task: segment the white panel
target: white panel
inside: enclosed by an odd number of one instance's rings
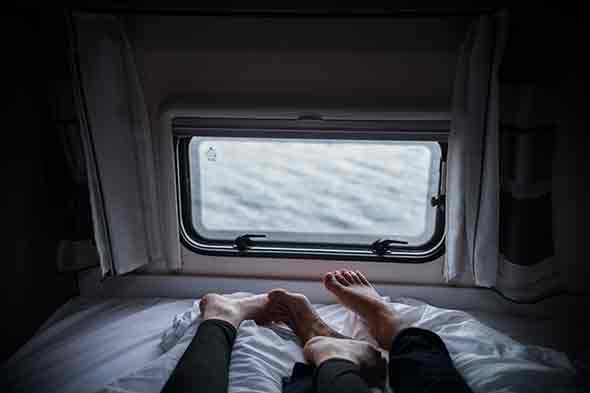
[[[298,259],[288,259],[219,257],[202,255],[197,254],[182,247],[183,272],[187,274],[210,275],[240,277],[285,278],[316,281],[320,281],[325,272],[341,269],[351,269],[363,271],[369,280],[376,282],[401,283],[438,284],[442,283],[442,257],[432,262],[413,264],[405,264],[384,262],[346,261]]]

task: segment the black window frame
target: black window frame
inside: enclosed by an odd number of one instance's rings
[[[408,263],[425,263],[437,259],[445,253],[444,239],[446,233],[445,212],[445,197],[447,142],[449,125],[448,121],[440,120],[385,121],[381,120],[364,121],[360,120],[325,120],[314,118],[282,119],[212,118],[194,117],[176,117],[171,120],[174,145],[179,226],[181,243],[188,249],[201,255],[244,257],[314,259]],[[441,154],[438,196],[433,198],[431,202],[436,210],[435,219],[435,230],[430,240],[419,246],[389,245],[385,254],[378,253],[371,249],[371,245],[356,245],[302,242],[257,241],[255,237],[251,238],[245,237],[240,243],[233,240],[215,240],[207,239],[198,234],[192,223],[191,185],[189,155],[189,143],[193,136],[226,137],[315,139],[327,139],[403,141],[427,141],[439,143]]]

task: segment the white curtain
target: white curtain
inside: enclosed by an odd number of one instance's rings
[[[490,287],[496,284],[498,270],[499,248],[498,240],[499,180],[499,84],[498,73],[506,39],[508,19],[507,13],[479,16],[469,30],[460,55],[454,87],[452,117],[448,148],[447,212],[446,258],[444,275],[448,283],[471,271],[476,285]]]
[[[155,180],[154,162],[151,133],[142,90],[137,73],[132,50],[120,21],[114,16],[78,14],[73,17],[73,40],[79,74],[78,101],[81,123],[81,131],[85,152],[94,222],[95,238],[99,252],[103,274],[124,274],[152,261],[159,261],[162,257],[162,249]]]

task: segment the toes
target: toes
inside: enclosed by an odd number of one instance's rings
[[[343,286],[349,286],[350,284],[348,282],[343,276],[341,272],[342,271],[338,271],[334,273],[334,276],[337,282]]]
[[[333,273],[327,273],[324,277],[324,284],[327,289],[332,291],[336,291],[340,290],[343,286],[343,284],[337,279],[337,275]]]
[[[265,319],[267,323],[275,321],[286,321],[289,317],[289,311],[288,306],[285,301],[285,298],[287,294],[287,291],[283,289],[274,289],[267,294],[268,302],[266,308],[266,317]]]
[[[366,277],[365,277],[363,273],[357,270],[356,273],[356,274],[363,285],[365,285],[369,286],[370,284]]]
[[[360,285],[362,285],[362,283],[360,279],[355,271],[349,271],[349,273],[351,276],[355,284]]]
[[[353,277],[352,276],[351,272],[347,270],[342,273],[343,277],[347,280],[349,285],[353,285],[356,283]]]

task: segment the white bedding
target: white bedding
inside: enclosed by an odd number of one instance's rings
[[[194,334],[199,323],[198,314],[193,313],[193,300],[147,299],[89,299],[79,298],[72,301],[6,363],[0,369],[0,392],[139,392],[144,393],[159,392]],[[565,354],[547,348],[521,345],[507,336],[482,324],[465,312],[437,308],[411,299],[398,299],[390,305],[400,313],[404,326],[416,326],[432,330],[440,335],[446,344],[458,369],[475,392],[575,392],[583,390],[575,387],[575,371]],[[289,335],[245,321],[240,328],[232,354],[230,369],[230,392],[281,392],[281,378],[290,375],[294,362],[303,360],[300,345]],[[339,305],[317,305],[317,309],[322,318],[341,333],[360,339],[368,339],[366,327],[359,318]]]

